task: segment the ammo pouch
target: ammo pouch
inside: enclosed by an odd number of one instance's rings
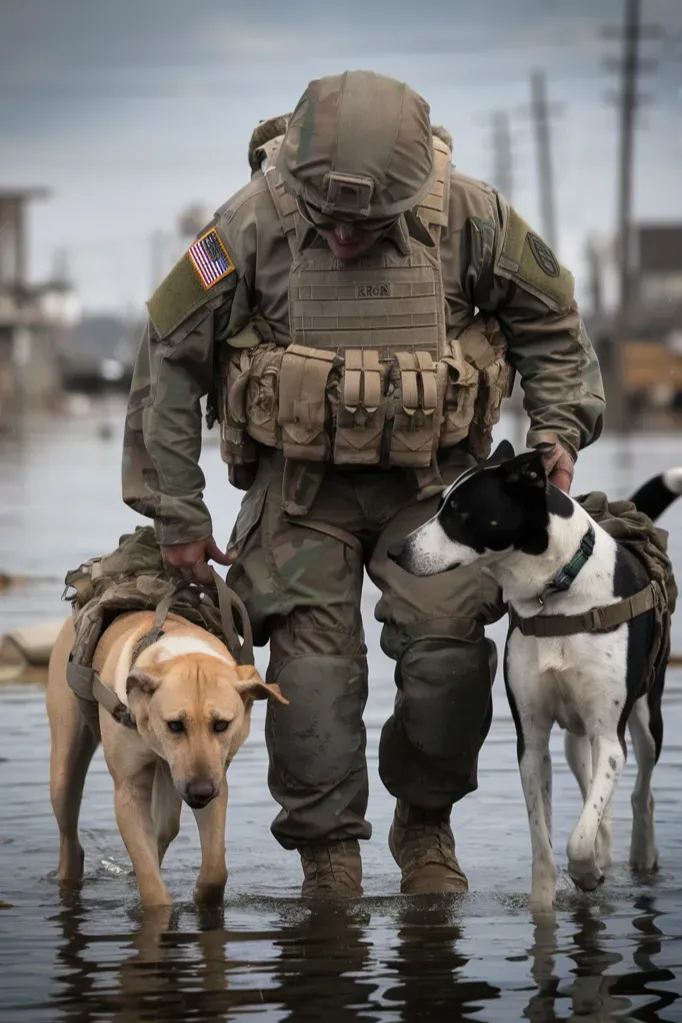
[[[275,447],[279,446],[279,435],[277,427],[278,394],[282,347],[272,342],[264,342],[251,323],[223,345],[220,352],[219,391],[220,448],[223,460],[228,464],[231,483],[239,489],[248,490],[255,478],[258,458],[257,443]]]
[[[511,394],[514,377],[512,368],[506,359],[507,343],[496,319],[480,316],[460,335],[456,342],[466,362],[474,369],[476,384],[467,385],[477,393],[472,397],[465,385],[457,388],[457,401],[471,402],[473,406],[472,415],[466,433],[469,451],[480,461],[490,455],[493,428],[500,418],[502,400]]]
[[[377,464],[380,460],[386,415],[386,403],[384,397],[384,369],[379,360],[378,353],[373,350],[352,349],[346,352],[342,384],[336,390],[335,400],[336,414],[336,428],[334,438],[333,461],[338,464],[363,465]]]
[[[274,342],[260,342],[249,328],[223,346],[221,375],[221,455],[234,471],[244,466],[256,469],[258,445],[280,448],[288,460],[363,466],[377,465],[421,469],[434,465],[436,450],[456,445],[468,438],[470,451],[480,460],[489,454],[492,429],[499,419],[502,400],[509,392],[513,374],[506,360],[506,342],[495,320],[479,318],[459,336],[446,342],[443,356],[436,362],[428,351],[396,351],[393,355],[368,348],[351,348],[340,354],[332,350],[296,344],[285,347]],[[256,346],[246,344],[251,337]]]
[[[223,460],[232,465],[244,465],[257,460],[255,444],[246,429],[246,389],[248,384],[251,361],[251,355],[248,349],[236,349],[225,344],[220,354],[220,436],[221,453]]]
[[[329,460],[331,447],[327,429],[326,401],[328,380],[334,364],[337,360],[334,352],[295,344],[290,344],[282,356],[279,384],[279,405],[277,422],[281,429],[281,444],[285,457],[296,460],[321,462]]]
[[[389,453],[389,465],[416,468],[423,468],[430,465],[438,447],[443,393],[442,385],[439,393],[436,364],[429,353],[424,351],[414,353],[402,351],[395,354],[391,369],[391,379],[395,387],[392,396],[392,426]]]

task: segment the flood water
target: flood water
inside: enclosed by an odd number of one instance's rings
[[[579,894],[565,874],[565,842],[580,810],[577,786],[564,764],[559,731],[553,736],[555,833],[561,875],[556,920],[534,919],[529,911],[530,842],[515,756],[515,734],[499,674],[495,687],[495,720],[481,759],[479,790],[456,806],[452,817],[457,849],[472,886],[469,896],[408,898],[399,896],[399,875],[385,844],[393,807],[375,771],[378,736],[393,701],[392,665],[380,651],[373,611],[376,593],[368,582],[364,595],[371,678],[367,720],[373,838],[363,845],[365,898],[343,906],[311,907],[299,900],[299,857],[280,848],[268,831],[277,808],[267,791],[263,704],[255,706],[251,736],[231,766],[228,824],[228,886],[224,910],[202,915],[191,900],[200,847],[192,815],[185,807],[180,835],[169,851],[164,870],[176,904],[172,913],[142,914],[129,862],[115,823],[111,781],[99,751],[90,771],[81,817],[81,838],[86,854],[86,883],[70,902],[62,902],[54,879],[58,842],[48,792],[49,740],[42,685],[22,683],[0,686],[0,1022],[9,1023],[266,1019],[271,1020],[479,1020],[488,1023],[567,1020],[682,1021],[682,670],[670,669],[664,701],[665,745],[654,779],[661,871],[652,883],[638,884],[627,871],[633,762],[628,764],[614,803],[614,867],[597,894]],[[119,536],[141,521],[122,505],[119,492],[122,403],[114,400],[96,405],[89,415],[28,422],[22,436],[0,440],[0,571],[28,575],[28,583],[0,594],[0,632],[65,616],[68,606],[59,602],[66,570],[115,547]],[[574,493],[603,488],[613,498],[625,496],[645,478],[682,460],[679,437],[656,434],[633,439],[626,459],[618,442],[607,437],[579,460]],[[240,496],[230,489],[214,442],[202,455],[218,542],[227,539]],[[682,500],[661,521],[672,533],[673,557],[682,576]],[[682,654],[682,617],[674,625],[673,650]],[[514,423],[503,423],[497,437],[514,436]],[[264,670],[266,652],[260,650],[256,661]],[[489,633],[501,642],[503,624]]]

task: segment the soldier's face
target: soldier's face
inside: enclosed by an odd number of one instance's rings
[[[355,223],[340,221],[331,221],[328,226],[323,227],[316,224],[317,231],[325,240],[336,258],[346,261],[356,259],[368,250],[378,239],[383,232],[382,229],[369,230],[365,227]]]
[[[364,253],[397,221],[398,217],[377,217],[356,220],[332,217],[326,214],[300,197],[297,200],[300,213],[305,221],[314,227],[319,235],[325,240],[335,257],[341,260],[348,261],[356,259]]]

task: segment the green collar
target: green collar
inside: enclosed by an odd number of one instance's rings
[[[587,531],[581,540],[579,549],[570,561],[559,570],[551,581],[538,596],[539,605],[544,606],[547,597],[559,592],[564,592],[568,590],[577,576],[590,558],[593,552],[595,544],[595,532],[594,528],[590,522]]]

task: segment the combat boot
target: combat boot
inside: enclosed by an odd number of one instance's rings
[[[454,838],[449,821],[450,809],[434,811],[420,810],[398,799],[389,837],[389,850],[402,872],[401,889],[402,894],[459,893],[468,891],[468,881],[456,858]]]
[[[342,898],[354,898],[362,896],[362,866],[359,843],[355,838],[343,841],[333,841],[328,843],[303,846],[299,849],[304,875],[301,892],[304,897]]]

